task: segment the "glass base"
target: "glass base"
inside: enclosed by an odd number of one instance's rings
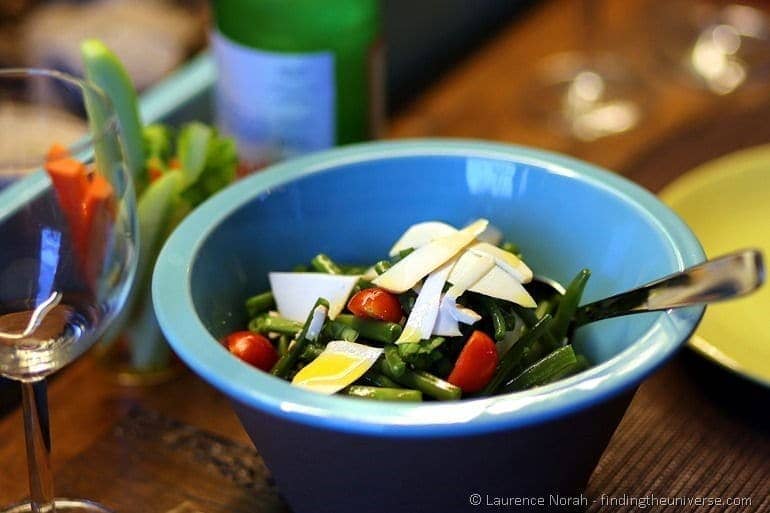
[[[645,113],[643,106],[648,105],[652,92],[645,80],[620,60],[610,55],[595,55],[589,56],[579,53],[566,53],[553,56],[545,61],[531,81],[521,100],[525,114],[531,121],[553,131],[585,141],[591,141],[631,130],[640,123]]]
[[[114,511],[94,502],[81,499],[55,498],[55,513],[115,513]],[[28,502],[24,502],[9,507],[0,511],[0,513],[33,513],[32,505]],[[54,510],[48,509],[41,509],[38,513],[52,513]]]

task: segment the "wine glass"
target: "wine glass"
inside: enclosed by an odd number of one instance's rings
[[[77,358],[99,338],[123,305],[130,287],[137,262],[135,198],[132,182],[124,163],[117,118],[107,97],[96,86],[56,71],[29,69],[0,70],[0,375],[20,382],[30,484],[30,501],[4,508],[3,513],[108,512],[106,508],[91,501],[55,498],[50,463],[50,440],[45,377]]]
[[[660,4],[649,5],[646,13],[650,46],[658,62],[664,67],[678,71],[678,75],[690,83],[718,95],[726,95],[751,86],[756,86],[764,92],[767,88],[767,80],[770,75],[770,15],[763,3],[757,0],[716,1],[712,0],[674,0]]]
[[[578,34],[582,49],[551,55],[541,62],[524,91],[521,100],[522,107],[532,120],[552,130],[583,141],[592,141],[600,138],[625,132],[634,128],[640,123],[645,114],[644,105],[649,103],[651,89],[645,79],[629,64],[628,60],[618,53],[601,50],[597,36],[601,29],[601,9],[600,0],[581,0],[575,3],[578,7]]]

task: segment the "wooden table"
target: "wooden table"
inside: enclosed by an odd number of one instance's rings
[[[734,148],[770,140],[770,131],[744,112],[744,107],[758,109],[770,120],[770,110],[751,93],[718,99],[661,77],[664,73],[648,67],[656,95],[645,122],[633,132],[588,143],[579,142],[538,129],[520,114],[520,95],[527,76],[546,54],[569,48],[575,40],[576,1],[555,0],[538,5],[469,55],[391,121],[389,137],[440,136],[481,138],[542,147],[564,152],[625,173],[650,188],[658,188],[688,166]],[[686,351],[643,384],[593,476],[587,492],[590,497],[695,496],[715,498],[748,497],[752,505],[707,508],[685,507],[676,511],[770,511],[770,427],[768,391],[745,382]],[[109,374],[87,356],[69,367],[49,386],[54,450],[54,472],[71,471],[66,465],[108,434],[136,405],[244,444],[249,441],[225,399],[191,373],[169,382],[148,388],[127,388],[116,385]],[[20,416],[13,413],[0,421],[0,505],[21,498],[27,491],[24,449]],[[607,1],[605,14],[616,34],[638,34],[643,1]],[[643,47],[628,36],[612,47],[638,55]],[[599,502],[590,505],[588,511],[638,511],[632,506],[608,507]],[[699,141],[709,141],[708,149],[699,147]],[[730,123],[721,134],[724,120]],[[161,511],[148,506],[144,511]]]

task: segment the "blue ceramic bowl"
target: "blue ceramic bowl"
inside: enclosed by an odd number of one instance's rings
[[[397,404],[321,395],[295,388],[232,357],[216,340],[245,326],[244,299],[267,288],[267,271],[286,270],[322,251],[343,262],[371,262],[381,259],[397,236],[414,222],[439,219],[458,226],[484,216],[520,246],[535,271],[566,282],[583,266],[594,271],[586,292],[587,300],[611,294],[704,260],[704,254],[694,235],[672,212],[649,193],[619,177],[582,162],[544,152],[512,146],[465,141],[423,140],[356,145],[289,161],[237,183],[205,203],[184,221],[167,242],[154,273],[153,296],[160,325],[179,356],[196,372],[230,398],[246,430],[276,479],[277,487],[296,513],[472,511],[499,498],[543,498],[547,505],[552,495],[579,495],[640,382],[679,349],[697,325],[704,309],[695,308],[625,317],[598,323],[579,330],[575,346],[595,365],[588,371],[548,386],[509,395],[447,403]]]

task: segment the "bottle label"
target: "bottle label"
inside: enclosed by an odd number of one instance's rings
[[[272,52],[246,47],[231,40],[215,30],[212,36],[212,46],[217,67],[216,105],[217,121],[223,132],[235,138],[241,158],[252,164],[265,164],[296,155],[332,147],[335,142],[335,96],[334,57],[331,52],[297,53]]]

